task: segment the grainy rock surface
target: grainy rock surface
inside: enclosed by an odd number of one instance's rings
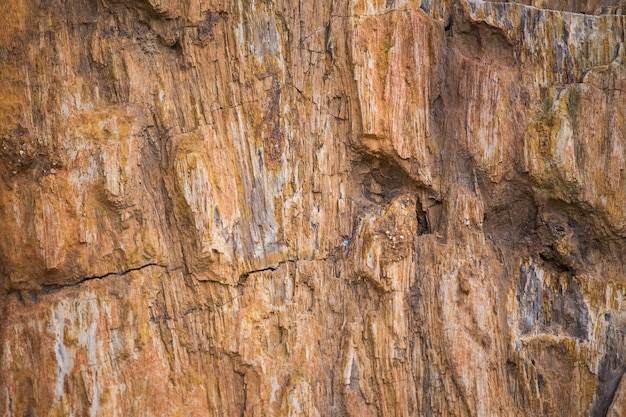
[[[467,0],[310,0],[288,1],[151,0],[10,0],[0,2],[0,415],[13,416],[622,416],[626,405],[626,2],[606,0],[487,2]]]

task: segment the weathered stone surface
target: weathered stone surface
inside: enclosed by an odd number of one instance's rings
[[[626,239],[626,3],[610,0],[494,2],[459,0],[377,0],[228,2],[216,0],[89,0],[61,1],[11,0],[0,3],[0,413],[4,415],[367,416],[618,416],[626,413]]]

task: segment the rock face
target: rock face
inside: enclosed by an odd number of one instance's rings
[[[7,416],[621,416],[626,407],[626,2],[606,0],[487,2],[464,0],[310,0],[288,1],[151,0],[10,0],[0,2],[0,412]]]

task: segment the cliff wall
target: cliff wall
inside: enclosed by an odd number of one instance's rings
[[[607,0],[484,2],[468,0],[319,0],[231,1],[209,0],[12,0],[0,2],[0,415],[23,416],[618,416],[626,414],[626,3]]]

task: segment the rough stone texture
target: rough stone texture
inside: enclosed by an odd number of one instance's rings
[[[626,413],[626,144],[626,2],[605,0],[494,2],[421,0],[224,1],[216,0],[8,0],[0,2],[0,412],[8,416],[559,416],[620,416]]]

